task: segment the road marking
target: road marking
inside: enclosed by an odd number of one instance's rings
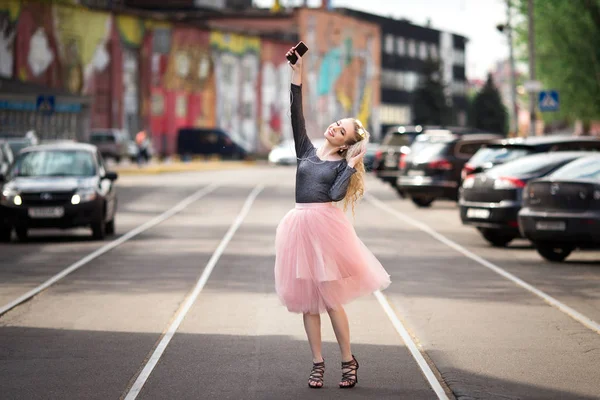
[[[412,225],[430,235],[437,240],[445,244],[449,247],[509,280],[539,297],[551,305],[593,331],[600,334],[600,325],[596,322],[556,299],[496,265],[486,260],[437,232],[427,225],[410,217],[403,213],[396,210],[369,194],[364,197],[375,206],[393,215],[399,219]]]
[[[208,262],[203,272],[197,282],[192,292],[187,297],[174,316],[173,321],[169,326],[167,330],[141,372],[127,394],[124,400],[131,400],[136,399],[140,392],[174,335],[183,320],[196,300],[205,285],[221,256],[236,232],[249,212],[256,198],[265,186],[261,184],[254,188],[246,200],[245,204]]]
[[[170,209],[141,225],[133,229],[117,239],[110,242],[71,265],[49,279],[40,285],[11,302],[5,305],[0,308],[0,317],[4,314],[18,305],[30,299],[58,281],[86,264],[115,248],[143,232],[157,225],[183,210],[191,204],[212,192],[219,186],[215,184],[212,184],[197,191],[180,202]]]
[[[374,294],[379,303],[406,345],[432,388],[436,394],[439,400],[450,400],[437,378],[410,335],[395,313],[386,297],[379,291],[376,291]]]

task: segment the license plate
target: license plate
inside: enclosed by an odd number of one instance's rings
[[[562,231],[566,230],[566,223],[563,221],[540,221],[536,222],[536,229],[542,231]]]
[[[397,166],[397,160],[395,156],[393,155],[386,155],[385,160],[385,166],[388,167],[392,168]]]
[[[420,170],[409,170],[407,173],[408,176],[422,176],[424,175],[424,171]]]
[[[475,209],[472,208],[468,209],[466,214],[467,218],[484,219],[488,219],[490,215],[490,211],[486,209]]]
[[[64,207],[42,207],[40,208],[29,208],[28,213],[31,218],[61,218],[64,214]]]

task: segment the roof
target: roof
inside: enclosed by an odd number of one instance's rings
[[[493,142],[493,144],[508,145],[536,146],[559,143],[578,142],[598,142],[600,139],[596,137],[586,136],[562,135],[551,135],[549,136],[541,136],[525,137],[501,139]]]
[[[90,144],[78,142],[60,141],[53,143],[49,143],[23,148],[22,152],[44,151],[53,150],[77,150],[93,152],[97,150],[96,146]]]

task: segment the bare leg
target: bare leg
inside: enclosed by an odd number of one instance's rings
[[[304,313],[303,318],[305,330],[307,335],[313,358],[313,363],[321,362],[323,361],[322,354],[321,327],[321,319],[319,314],[312,314]]]
[[[328,311],[340,350],[341,351],[342,361],[346,362],[352,360],[352,355],[350,341],[350,337],[348,317],[347,316],[344,309],[341,307],[336,310],[328,310]]]
[[[313,388],[319,388],[323,387],[323,383],[324,365],[319,366],[317,370],[316,369],[315,363],[323,363],[322,351],[321,328],[321,321],[320,314],[312,314],[304,313],[303,318],[304,324],[313,358],[313,369],[311,370],[311,374],[309,378],[309,386]]]
[[[341,307],[336,310],[328,310],[328,311],[341,353],[342,358],[342,362],[355,362],[351,350],[350,339],[349,324],[347,315],[344,309]],[[340,386],[345,387],[353,387],[356,382],[356,369],[353,367],[342,365],[342,381],[340,382]]]

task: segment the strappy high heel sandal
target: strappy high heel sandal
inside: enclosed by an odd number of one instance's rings
[[[358,378],[357,373],[359,366],[358,362],[352,354],[352,360],[347,362],[341,362],[342,370],[342,379],[338,386],[341,388],[353,388],[358,382]]]
[[[324,361],[317,363],[313,363],[312,369],[309,377],[308,384],[309,388],[319,389],[323,387],[324,385],[323,381],[325,369],[325,365]]]

